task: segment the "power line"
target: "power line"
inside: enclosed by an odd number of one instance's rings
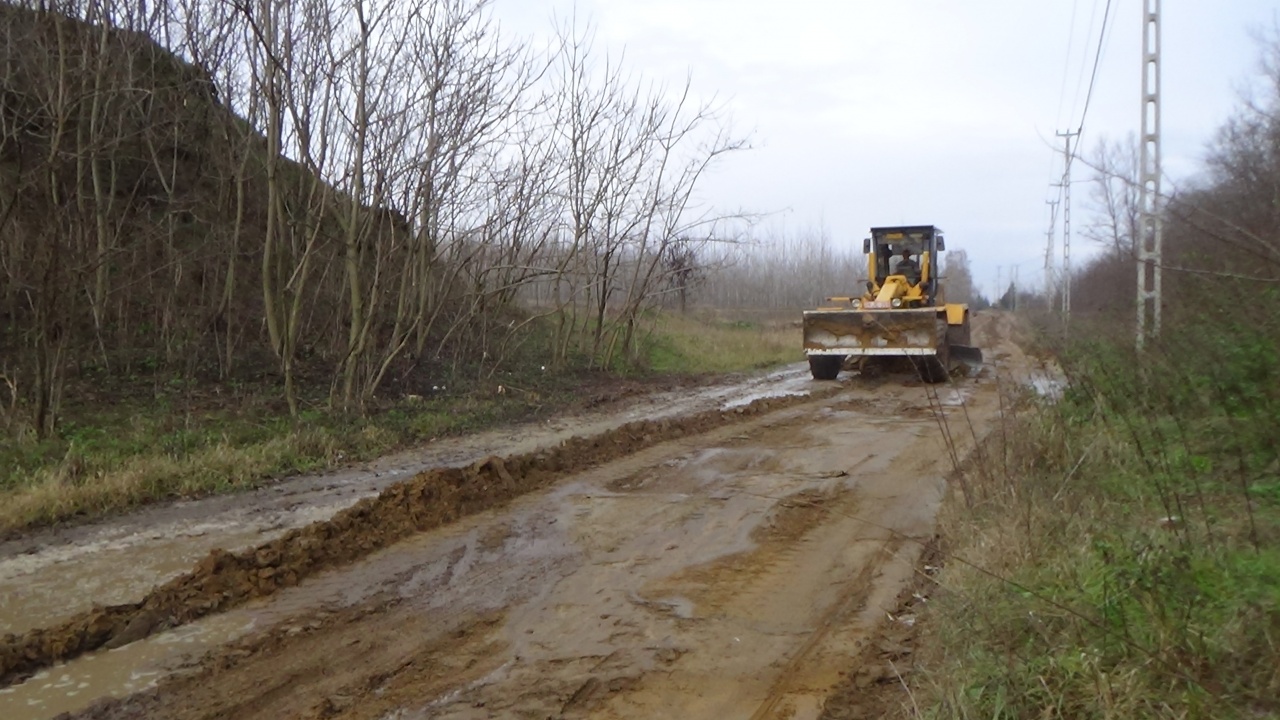
[[[1108,24],[1113,0],[1107,0],[1100,29],[1084,105],[1079,121],[1074,132],[1076,136],[1082,135],[1085,122],[1090,106],[1096,82],[1101,59],[1107,36]],[[1082,143],[1077,139],[1074,149],[1066,156],[1064,174],[1069,176],[1071,164],[1078,153]]]
[[[1090,107],[1096,84],[1101,59],[1108,35],[1108,23],[1111,17],[1110,11],[1114,0],[1107,0],[1105,6],[1092,66],[1084,104],[1079,121],[1076,125],[1074,132],[1077,136],[1082,134],[1084,126]],[[1066,156],[1065,161],[1064,175],[1070,174],[1070,165],[1078,153],[1081,144],[1077,141],[1075,149]]]
[[[1058,109],[1056,115],[1057,124],[1061,125],[1063,106],[1065,102],[1065,91],[1071,63],[1071,54],[1074,46],[1075,28],[1075,23],[1079,0],[1073,0],[1071,18],[1068,26],[1069,32],[1066,56],[1064,62]]]
[[[1087,52],[1095,25],[1094,24],[1097,17],[1097,0],[1093,1],[1091,8],[1089,18],[1082,43],[1082,55],[1076,84],[1074,89],[1073,102],[1068,118],[1074,118],[1079,107],[1081,90],[1084,84],[1086,72],[1089,67]]]
[[[1080,122],[1077,127],[1077,132],[1081,131],[1087,116],[1097,77],[1099,65],[1107,34],[1107,25],[1113,0],[1107,0],[1102,21],[1100,32],[1084,106],[1081,116]]]
[[[1066,89],[1072,66],[1072,56],[1075,45],[1076,28],[1079,0],[1072,0],[1070,20],[1067,25],[1068,29],[1068,40],[1063,65],[1059,94],[1059,101],[1056,112],[1054,127],[1062,127],[1063,114],[1066,96]],[[1053,173],[1057,158],[1056,153],[1050,158],[1049,173]],[[1074,117],[1075,111],[1074,102],[1078,95],[1078,86],[1076,92],[1076,98],[1073,98],[1073,105],[1070,111],[1070,116]]]
[[[1108,28],[1113,0],[1107,0],[1104,9],[1083,108],[1075,130],[1059,131],[1057,136],[1065,138],[1064,165],[1061,182],[1057,184],[1059,191],[1058,201],[1063,207],[1062,217],[1064,222],[1061,291],[1061,311],[1065,320],[1069,316],[1071,304],[1070,294],[1071,274],[1070,242],[1071,180],[1072,165],[1081,145],[1080,139],[1089,110],[1096,85],[1101,59],[1108,35]],[[1045,263],[1046,284],[1052,274],[1050,266],[1052,254],[1053,230],[1057,219],[1051,214],[1051,226],[1046,238]],[[1073,4],[1072,39],[1074,36],[1074,24],[1075,8]],[[1092,31],[1092,15],[1089,26]],[[1072,43],[1069,39],[1069,50]]]

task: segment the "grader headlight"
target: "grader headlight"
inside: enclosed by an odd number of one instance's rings
[[[895,308],[900,308],[902,305],[902,298],[893,298],[891,302],[891,307]]]

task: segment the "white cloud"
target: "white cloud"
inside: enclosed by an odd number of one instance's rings
[[[730,158],[725,169],[708,177],[706,196],[719,204],[768,210],[790,208],[786,221],[791,228],[826,224],[836,237],[858,242],[868,226],[900,222],[936,223],[947,229],[952,245],[967,248],[988,291],[994,289],[995,267],[1019,263],[1024,277],[1038,277],[1047,218],[1044,202],[1055,172],[1056,132],[1078,121],[1105,0],[806,0],[580,0],[578,18],[592,17],[598,27],[598,46],[626,50],[627,61],[635,71],[676,86],[690,73],[699,96],[720,98],[732,114],[735,129],[753,130],[756,149]],[[1274,4],[1266,0],[1233,0],[1215,3],[1164,3],[1164,96],[1165,168],[1180,175],[1194,171],[1204,146],[1235,104],[1235,88],[1256,65],[1258,50],[1249,28],[1273,23]],[[1141,0],[1113,0],[1112,32],[1106,46],[1085,131],[1086,150],[1104,136],[1119,140],[1138,130]],[[552,11],[563,17],[573,12],[573,0],[497,0],[495,13],[530,32],[547,30]],[[1076,214],[1084,213],[1085,171],[1077,173]],[[1081,244],[1074,256],[1088,254]]]

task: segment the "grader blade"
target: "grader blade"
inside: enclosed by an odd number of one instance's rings
[[[805,353],[809,355],[837,355],[853,357],[884,357],[933,356],[946,353],[945,322],[940,321],[934,308],[871,310],[819,310],[805,311],[803,321]]]
[[[984,360],[981,349],[976,347],[964,345],[950,345],[949,350],[950,358],[954,361],[961,363],[969,373],[973,373],[978,371],[982,368]]]

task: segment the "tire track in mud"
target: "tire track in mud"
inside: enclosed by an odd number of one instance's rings
[[[781,673],[770,688],[768,696],[751,716],[749,720],[763,720],[773,716],[779,705],[794,689],[795,682],[805,663],[809,661],[816,650],[834,628],[841,626],[846,619],[864,607],[872,592],[872,578],[880,569],[886,557],[893,554],[901,541],[895,538],[890,538],[880,542],[873,554],[874,560],[866,564],[858,574],[848,581],[844,591],[819,619],[814,629],[787,662]]]
[[[886,611],[891,619],[879,623],[868,636],[849,666],[849,670],[841,683],[830,691],[823,704],[818,720],[852,720],[860,718],[917,717],[920,712],[911,710],[914,700],[906,686],[910,675],[918,670],[915,648],[922,629],[917,619],[926,614],[925,606],[930,596],[938,590],[937,574],[945,562],[941,537],[935,537],[924,545],[916,559],[912,580],[903,587]],[[907,623],[894,621],[906,619]]]
[[[419,473],[324,520],[290,531],[279,538],[237,553],[214,549],[190,571],[153,589],[137,602],[94,608],[53,626],[0,639],[0,686],[11,684],[43,668],[101,648],[117,647],[274,593],[322,570],[349,564],[416,533],[429,530],[510,501],[519,496],[548,485],[561,476],[625,456],[642,449],[791,406],[817,401],[838,393],[841,386],[813,390],[807,395],[763,398],[731,409],[710,410],[685,417],[635,421],[596,436],[570,438],[554,448],[506,457],[491,456],[464,468],[439,468]]]

